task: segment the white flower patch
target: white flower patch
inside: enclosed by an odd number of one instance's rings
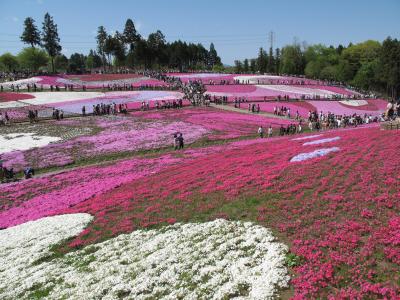
[[[318,96],[323,97],[328,97],[334,95],[339,94],[328,90],[321,89],[317,89],[305,87],[299,87],[287,85],[267,85],[269,86],[261,85],[255,85],[259,88],[262,88],[276,91],[300,95]]]
[[[260,81],[267,80],[275,79],[273,80],[284,80],[288,78],[286,78],[281,76],[273,75],[251,75],[249,76],[243,75],[239,76],[235,76],[234,79],[239,81],[241,83],[246,83],[248,82],[252,84],[256,84]]]
[[[33,77],[31,78],[23,79],[19,80],[6,82],[2,82],[1,85],[5,88],[11,88],[12,84],[13,85],[16,87],[18,85],[21,87],[25,88],[27,84],[32,84],[40,82],[42,79],[39,77]]]
[[[303,146],[312,145],[317,145],[326,143],[336,141],[340,139],[340,137],[334,137],[332,138],[328,138],[316,140],[304,143]]]
[[[8,101],[6,102],[0,102],[0,109],[3,108],[16,108],[21,107],[28,106],[28,104],[17,101]],[[20,101],[24,101],[26,100],[22,100]]]
[[[294,141],[299,141],[304,140],[311,139],[315,138],[320,137],[323,135],[321,134],[316,134],[318,135],[313,135],[301,137],[293,139],[291,140]]]
[[[293,157],[290,161],[291,162],[299,162],[314,158],[324,156],[332,152],[335,152],[340,150],[341,149],[337,147],[333,147],[331,148],[325,148],[316,150],[311,152],[303,153],[297,155]]]
[[[82,100],[91,99],[99,97],[103,97],[106,95],[101,92],[58,92],[48,92],[26,93],[35,97],[34,99],[21,100],[25,103],[36,105],[42,105],[52,103],[56,103],[68,101],[75,101]]]
[[[344,100],[342,101],[338,101],[341,103],[349,106],[353,106],[356,107],[361,106],[368,105],[368,102],[365,100]]]
[[[17,150],[26,150],[37,147],[42,147],[51,143],[61,140],[61,137],[56,137],[37,135],[34,133],[13,133],[11,134],[0,134],[0,154]]]
[[[210,78],[217,78],[231,75],[229,74],[211,73],[194,73],[192,74],[183,74],[173,75],[174,77],[178,77],[182,79],[186,79],[186,78],[190,79],[191,78],[195,79]]]
[[[289,279],[284,263],[287,246],[277,243],[269,230],[263,227],[249,223],[216,220],[212,222],[195,224],[177,224],[154,230],[140,230],[120,236],[99,244],[93,245],[47,262],[26,264],[27,258],[37,242],[37,234],[32,237],[19,238],[24,245],[22,249],[14,242],[15,251],[20,251],[21,260],[11,260],[10,250],[4,252],[0,275],[5,279],[0,281],[0,298],[15,297],[28,298],[35,289],[46,290],[49,298],[89,299],[116,299],[122,297],[134,299],[218,299],[238,297],[244,299],[268,299],[274,296],[277,288],[287,287]],[[51,231],[45,233],[51,236]]]
[[[21,298],[18,293],[23,293],[30,288],[36,283],[45,282],[47,276],[43,271],[46,269],[38,267],[33,267],[32,264],[42,257],[48,255],[50,246],[58,243],[65,239],[75,236],[81,232],[93,218],[88,214],[72,214],[68,215],[62,215],[44,218],[34,221],[29,222],[13,227],[8,228],[0,231],[0,299],[16,299]],[[25,294],[26,299],[29,295]]]

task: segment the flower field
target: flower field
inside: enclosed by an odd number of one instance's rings
[[[131,117],[112,117],[86,118],[75,120],[66,120],[52,123],[55,129],[69,128],[71,130],[78,128],[84,128],[88,131],[68,136],[63,136],[62,140],[58,137],[62,132],[52,132],[53,137],[39,134],[45,129],[39,128],[36,134],[29,132],[23,132],[23,125],[15,133],[0,134],[0,141],[6,142],[0,148],[3,153],[4,164],[17,170],[21,170],[24,166],[29,165],[35,168],[46,168],[67,165],[79,160],[107,155],[169,147],[173,146],[173,134],[180,131],[184,136],[187,145],[212,132],[203,126],[179,121],[157,121],[153,122],[137,120]],[[39,145],[43,147],[34,148]]]
[[[262,100],[265,98],[270,99],[274,99],[279,96],[283,97],[288,96],[291,98],[300,98],[303,96],[307,99],[313,99],[317,97],[328,99],[338,95],[344,97],[349,97],[357,93],[342,88],[320,85],[314,85],[300,86],[281,84],[275,84],[271,85],[211,85],[207,86],[207,91],[206,93],[212,96],[227,96],[231,101],[236,97],[245,97],[250,100]]]
[[[122,235],[92,247],[88,247],[55,260],[49,263],[35,264],[43,254],[48,254],[48,247],[71,236],[91,220],[89,214],[74,214],[47,218],[14,227],[0,232],[0,240],[8,249],[2,256],[6,263],[1,265],[5,269],[3,280],[0,284],[0,295],[11,298],[14,294],[27,299],[35,293],[46,292],[50,298],[70,297],[79,298],[89,296],[94,297],[121,298],[122,295],[140,299],[158,298],[162,296],[170,298],[205,298],[220,299],[234,295],[247,296],[253,299],[263,299],[273,297],[276,288],[287,287],[288,278],[284,265],[286,247],[274,241],[272,234],[264,227],[246,223],[219,220],[202,224],[176,224],[160,230],[143,231],[139,230],[127,235]],[[34,256],[28,256],[30,252],[35,252]],[[15,272],[22,268],[24,272]],[[34,228],[34,236],[30,233]]]
[[[224,110],[218,107],[189,107],[185,100],[184,108],[137,111],[122,115],[77,117],[0,127],[0,155],[4,166],[19,171],[30,165],[38,171],[33,178],[0,184],[0,299],[64,298],[203,299],[400,299],[400,166],[398,155],[400,131],[381,130],[378,124],[261,139],[256,137],[258,126],[278,128],[293,123],[288,119]],[[2,93],[1,109],[17,116],[36,107],[46,113],[55,108],[78,114],[84,104],[88,111],[97,103],[127,103],[129,108],[138,108],[142,101],[171,100],[183,97],[180,92],[158,91],[91,92]],[[327,96],[351,91],[321,85],[312,81],[302,84],[290,83],[294,78],[207,73],[188,74],[174,73],[183,80],[243,80],[252,84],[230,85],[207,85],[208,92],[218,95],[229,94],[232,98],[247,94],[250,101],[258,93],[310,93],[323,93]],[[347,100],[258,102],[262,111],[273,113],[274,106],[285,106],[305,117],[310,109],[338,114],[381,114],[388,104],[382,99]],[[139,80],[139,75],[99,75],[65,76],[61,78],[75,83]],[[175,132],[183,133],[185,150],[173,150]],[[267,86],[259,80],[281,80]],[[242,109],[247,110],[248,103],[242,103]]]
[[[204,127],[213,132],[215,132],[207,137],[210,139],[229,139],[247,135],[253,135],[256,133],[259,126],[263,126],[266,128],[271,125],[274,128],[279,127],[281,125],[287,125],[291,123],[291,121],[274,118],[267,118],[262,116],[242,114],[233,112],[222,111],[217,109],[203,108],[198,108],[194,109],[185,109],[181,111],[171,110],[151,112],[135,112],[131,114],[135,116],[150,120],[166,120],[171,121],[176,120]]]
[[[332,101],[333,100],[326,101],[322,100],[318,101],[279,101],[257,102],[260,107],[260,111],[264,112],[273,113],[275,107],[285,107],[290,109],[291,116],[295,116],[297,111],[301,117],[306,118],[308,117],[309,111],[314,111],[326,113],[330,112],[337,115],[353,115],[353,114],[378,116],[386,111],[387,101],[380,99],[374,99],[372,100],[358,100],[358,105],[354,105],[355,100]],[[241,103],[241,109],[248,110],[248,103]]]
[[[15,101],[31,99],[35,97],[33,96],[28,94],[20,93],[14,93],[2,92],[4,93],[0,93],[0,104],[3,102]]]
[[[27,84],[35,84],[39,87],[42,85],[44,89],[49,89],[51,85],[63,87],[65,85],[72,85],[76,88],[80,88],[84,86],[90,89],[99,89],[104,86],[113,85],[120,85],[129,84],[138,87],[147,85],[156,86],[167,86],[167,84],[162,81],[157,80],[135,74],[90,74],[88,75],[80,75],[38,76],[11,82],[1,83],[5,89],[11,89],[12,84],[13,86],[19,85],[23,89],[27,88]]]
[[[0,102],[0,109],[11,112],[18,111],[23,111],[25,106],[33,107],[37,106],[36,109],[49,108],[54,108],[62,110],[66,113],[80,114],[83,106],[85,106],[87,114],[93,111],[93,106],[101,103],[106,104],[110,104],[114,103],[119,104],[126,104],[131,108],[136,108],[140,107],[142,101],[151,102],[154,108],[154,101],[172,101],[182,98],[183,94],[179,92],[165,91],[145,91],[137,91],[101,92],[41,92],[20,94],[18,93],[4,93],[9,100],[5,102]]]

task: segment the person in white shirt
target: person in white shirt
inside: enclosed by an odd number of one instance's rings
[[[273,133],[273,130],[271,124],[268,129],[268,137],[271,137]]]
[[[262,138],[264,137],[264,130],[262,126],[261,125],[258,129],[258,133],[261,139]]]

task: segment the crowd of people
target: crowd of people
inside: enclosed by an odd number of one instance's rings
[[[52,118],[56,120],[60,120],[64,119],[64,114],[63,110],[61,110],[53,108],[52,114]],[[37,119],[37,116],[36,117]]]
[[[260,105],[258,104],[252,103],[251,105],[249,102],[248,107],[248,111],[254,113],[259,113],[260,111]],[[239,106],[240,108],[240,105]]]
[[[26,70],[16,70],[12,71],[0,71],[0,82],[9,82],[23,79],[30,78],[35,76],[39,76],[48,75],[48,73],[40,71],[38,72],[34,72]]]
[[[30,123],[34,123],[39,121],[38,112],[38,110],[28,110],[28,118]],[[54,117],[54,112],[53,115]]]
[[[297,126],[294,124],[289,124],[285,127],[282,125],[280,125],[278,136],[290,135],[303,132],[302,123],[301,119]],[[268,137],[272,137],[274,135],[274,131],[272,126],[270,124],[266,132],[265,131],[263,127],[264,126],[260,126],[257,131],[258,134],[260,138],[264,138],[265,134],[266,133]]]
[[[114,102],[109,104],[99,103],[97,104],[92,106],[93,115],[99,116],[102,115],[113,115],[117,113],[117,112],[121,112],[125,109],[125,105],[120,104],[118,108],[117,106],[118,105]],[[84,105],[82,108],[82,115],[86,116],[86,108]]]
[[[317,130],[321,130],[339,128],[344,128],[350,126],[355,126],[377,122],[385,121],[384,116],[373,116],[369,114],[359,115],[360,114],[344,115],[337,115],[330,112],[326,113],[314,111],[309,111],[308,116],[308,126],[311,131]]]
[[[171,109],[183,108],[183,100],[181,99],[177,99],[179,100],[171,100],[173,101],[167,100],[161,100],[161,105],[160,103],[157,99],[157,101],[155,101],[155,108],[158,109]],[[147,106],[148,110],[150,108],[149,105]]]

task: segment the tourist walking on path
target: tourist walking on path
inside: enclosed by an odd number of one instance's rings
[[[268,129],[268,137],[272,137],[273,131],[271,124]]]
[[[264,130],[262,126],[261,125],[258,129],[258,133],[261,139],[262,138],[264,137]]]

